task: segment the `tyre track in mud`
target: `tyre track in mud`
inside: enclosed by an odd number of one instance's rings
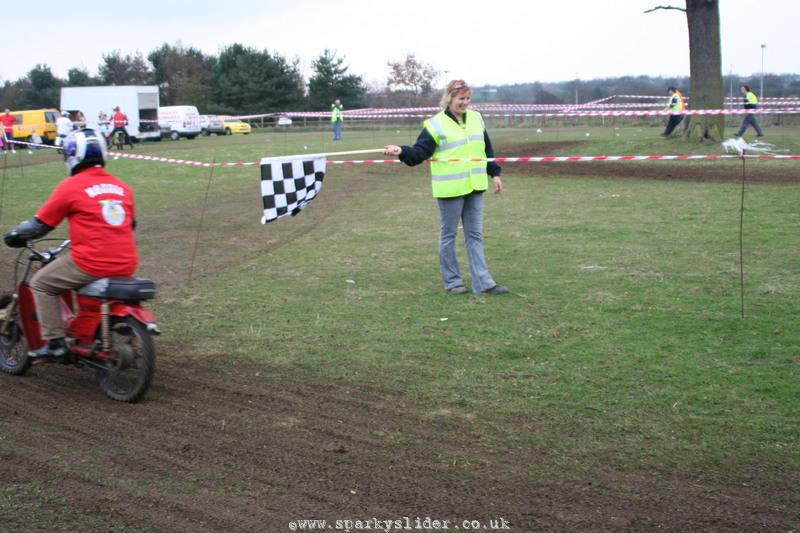
[[[330,381],[300,381],[266,365],[245,360],[199,359],[187,360],[163,354],[152,391],[144,403],[131,406],[108,401],[90,373],[63,367],[35,368],[24,378],[1,376],[4,393],[0,411],[0,430],[15,445],[0,447],[0,479],[12,483],[39,482],[51,493],[68,499],[77,514],[119,517],[129,523],[165,531],[285,531],[289,520],[303,518],[355,518],[412,516],[486,520],[502,517],[514,524],[512,531],[642,529],[690,530],[707,527],[725,530],[771,531],[792,523],[791,508],[771,501],[776,493],[791,498],[790,486],[754,487],[752,491],[721,493],[676,472],[622,473],[600,467],[591,479],[552,479],[536,473],[541,451],[486,443],[466,421],[450,416],[420,414],[420,408],[397,393],[367,385]],[[67,524],[66,531],[80,531],[79,526]]]
[[[431,433],[417,420],[404,418],[402,400],[381,390],[338,383],[293,384],[270,387],[264,381],[241,388],[239,380],[229,387],[220,387],[208,367],[180,375],[180,366],[165,365],[146,403],[131,407],[107,401],[89,374],[69,368],[36,368],[29,377],[12,381],[7,407],[14,420],[25,423],[11,431],[11,438],[29,453],[13,454],[2,463],[22,465],[20,472],[39,472],[38,478],[60,479],[59,487],[74,487],[65,493],[83,494],[87,505],[98,499],[133,522],[156,525],[163,531],[165,508],[173,521],[166,529],[246,531],[270,521],[304,517],[372,514],[391,516],[415,510],[472,517],[477,509],[491,509],[497,501],[516,500],[517,508],[527,507],[525,485],[489,474],[484,463],[462,470],[447,463],[453,459],[467,463],[472,447],[451,438],[459,427],[448,421],[437,425],[439,432]],[[171,493],[168,486],[157,486],[167,479],[199,488],[191,494]],[[477,476],[481,479],[465,499],[462,485]],[[503,499],[491,489],[503,484]],[[1,468],[5,479],[19,477]],[[145,479],[160,480],[150,488]]]

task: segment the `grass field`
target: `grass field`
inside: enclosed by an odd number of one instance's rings
[[[530,481],[585,478],[612,470],[621,478],[674,478],[744,499],[750,493],[775,513],[768,522],[788,531],[800,523],[797,484],[800,480],[800,275],[800,183],[752,185],[746,189],[744,224],[745,318],[740,317],[739,250],[740,161],[679,163],[694,168],[727,164],[733,179],[727,182],[637,179],[637,168],[658,168],[661,163],[626,163],[631,170],[619,179],[551,172],[535,165],[505,165],[505,193],[485,199],[485,248],[490,270],[512,293],[501,297],[447,294],[441,289],[437,260],[438,218],[425,166],[413,169],[398,165],[329,166],[321,196],[301,215],[261,227],[257,169],[249,168],[206,169],[120,159],[109,162],[108,169],[131,184],[137,196],[141,272],[161,283],[160,297],[153,305],[164,332],[158,350],[190,366],[194,360],[227,358],[265,363],[272,370],[252,379],[266,387],[280,386],[280,379],[315,382],[344,382],[397,394],[412,418],[432,427],[456,421],[466,439],[501,453],[522,453],[536,461],[517,466]],[[411,142],[417,129],[345,131],[345,142],[333,144],[323,132],[256,134],[246,137],[140,145],[135,151],[203,161],[255,161],[266,155],[353,149]],[[655,153],[721,153],[720,147],[659,140],[653,128],[599,128],[536,134],[529,129],[498,128],[491,135],[501,155],[606,155]],[[0,221],[3,231],[32,214],[64,171],[59,162],[5,170]],[[53,498],[40,481],[3,486],[0,515],[26,509],[44,528],[59,518],[30,512]],[[748,171],[763,174],[798,165],[794,162],[751,161]],[[0,250],[1,290],[10,290],[12,250]],[[782,129],[781,146],[798,154],[800,131]],[[531,153],[510,153],[503,147],[525,145]],[[574,143],[551,152],[547,143]],[[47,154],[17,154],[33,162]],[[0,453],[13,445],[13,440],[0,440]]]

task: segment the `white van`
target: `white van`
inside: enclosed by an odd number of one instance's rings
[[[201,134],[200,114],[195,106],[177,105],[177,106],[158,107],[158,121],[162,137],[168,137],[173,140],[177,140],[182,137],[186,137],[192,139]]]

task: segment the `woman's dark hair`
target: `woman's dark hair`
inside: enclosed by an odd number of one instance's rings
[[[742,87],[748,92],[752,91],[751,90],[749,86],[743,84]]]

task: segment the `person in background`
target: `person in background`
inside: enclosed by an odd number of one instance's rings
[[[69,111],[63,110],[60,115],[56,120],[56,129],[57,137],[55,141],[55,146],[59,148],[63,147],[66,137],[73,129],[73,122],[69,119]]]
[[[758,138],[764,135],[759,123],[754,113],[746,113],[736,137],[742,137],[748,127],[748,126],[752,126],[755,130]],[[747,84],[740,87],[740,91],[744,96],[744,109],[756,109],[758,106],[758,98]]]
[[[333,135],[333,141],[341,140],[341,136],[343,121],[343,106],[339,98],[336,98],[334,102],[331,106],[331,119]]]
[[[69,176],[57,185],[48,199],[31,218],[5,234],[4,241],[9,247],[24,247],[28,240],[40,238],[56,227],[66,218],[69,224],[70,253],[62,255],[35,273],[30,284],[36,304],[42,335],[49,342],[41,348],[28,354],[35,359],[57,360],[67,354],[66,335],[59,294],[83,286],[99,278],[115,276],[130,276],[135,272],[138,262],[134,231],[136,225],[133,193],[127,184],[104,170],[107,152],[103,138],[90,129],[72,131],[66,138],[63,151]]]
[[[0,124],[2,124],[4,139],[3,148],[6,152],[11,151],[12,153],[16,153],[14,146],[10,141],[14,139],[13,134],[13,127],[18,121],[17,117],[11,114],[9,109],[6,108],[3,115],[0,115]]]
[[[105,112],[101,110],[98,114],[98,131],[102,134],[107,145],[108,145],[111,128],[109,118]]]
[[[111,121],[113,128],[108,137],[112,137],[117,131],[121,131],[123,133],[126,145],[127,143],[132,149],[133,147],[132,141],[126,129],[128,122],[127,116],[122,112],[120,110],[119,106],[115,106],[111,119]]]
[[[508,292],[507,288],[496,283],[490,274],[485,261],[482,237],[483,193],[488,189],[490,175],[495,195],[502,193],[501,167],[495,163],[482,160],[495,156],[482,116],[477,112],[468,109],[472,91],[463,80],[453,80],[447,86],[440,101],[441,111],[423,123],[423,128],[414,146],[388,145],[384,147],[384,154],[399,156],[399,160],[410,166],[420,164],[433,156],[436,160],[430,163],[433,195],[437,200],[440,217],[440,234],[439,249],[440,267],[444,288],[449,293],[460,294],[468,292],[460,272],[455,249],[455,240],[460,220],[463,224],[464,237],[470,270],[472,293],[503,294]],[[454,159],[470,159],[473,161],[450,161]]]
[[[683,115],[681,114],[686,108],[684,97],[680,90],[673,86],[669,86],[668,91],[671,97],[665,110],[671,112],[665,129],[661,136],[663,138],[668,138],[676,127],[683,119]]]

